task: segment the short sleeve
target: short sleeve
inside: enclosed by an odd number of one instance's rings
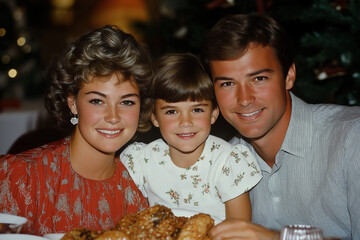
[[[145,143],[135,142],[124,149],[120,155],[120,159],[123,164],[127,169],[136,185],[145,197],[147,198],[147,194],[144,187],[144,171],[143,173],[144,165],[147,160],[144,153],[143,149],[147,146]]]
[[[227,157],[222,166],[218,171],[218,176],[216,180],[216,186],[223,202],[230,200],[248,191],[253,187],[261,180],[262,176],[260,168],[255,158],[251,152],[245,145],[237,144],[231,148],[231,150]]]
[[[119,163],[119,168],[121,171],[121,176],[120,181],[122,184],[123,193],[126,209],[126,214],[129,214],[136,213],[145,209],[148,208],[148,201],[143,196],[129,174],[127,169],[124,167],[122,163]]]

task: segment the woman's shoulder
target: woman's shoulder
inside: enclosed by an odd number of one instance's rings
[[[25,167],[29,168],[33,167],[37,167],[41,165],[47,165],[54,160],[60,160],[66,155],[69,148],[69,138],[65,138],[60,140],[42,145],[42,146],[31,149],[15,154],[9,154],[0,156],[0,163],[3,169],[6,165],[6,168],[12,167],[17,168]]]
[[[27,184],[26,193],[33,195],[37,188],[40,191],[45,189],[46,184],[49,184],[49,179],[56,179],[61,173],[62,162],[66,156],[66,140],[62,141],[58,141],[53,143],[46,144],[40,147],[32,149],[16,154],[9,154],[0,157],[0,186],[8,192],[16,190]]]

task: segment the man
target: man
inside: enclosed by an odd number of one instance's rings
[[[242,143],[250,147],[257,158],[264,178],[250,192],[253,224],[243,221],[227,220],[215,227],[211,233],[215,239],[230,237],[261,239],[270,239],[279,237],[279,232],[284,225],[303,224],[315,226],[322,229],[325,236],[338,237],[342,239],[360,239],[360,204],[357,199],[360,195],[360,108],[331,105],[313,105],[305,103],[290,92],[296,77],[295,63],[286,36],[276,21],[268,17],[253,15],[232,15],[221,19],[208,34],[204,44],[203,57],[212,75],[216,96],[222,115],[239,133],[241,137],[232,142]]]

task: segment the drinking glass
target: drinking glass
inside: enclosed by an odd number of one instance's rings
[[[312,226],[306,225],[289,225],[283,227],[281,233],[280,240],[323,240],[324,238],[322,230],[318,228]]]

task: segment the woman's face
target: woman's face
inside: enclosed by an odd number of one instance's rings
[[[119,82],[117,73],[109,76],[93,78],[91,82],[83,84],[76,98],[72,97],[68,97],[68,103],[72,113],[78,115],[78,121],[73,138],[79,145],[79,142],[86,152],[86,148],[94,149],[107,154],[113,154],[133,137],[137,129],[139,119],[140,107],[140,100],[139,91],[135,84],[130,81],[125,81]]]

